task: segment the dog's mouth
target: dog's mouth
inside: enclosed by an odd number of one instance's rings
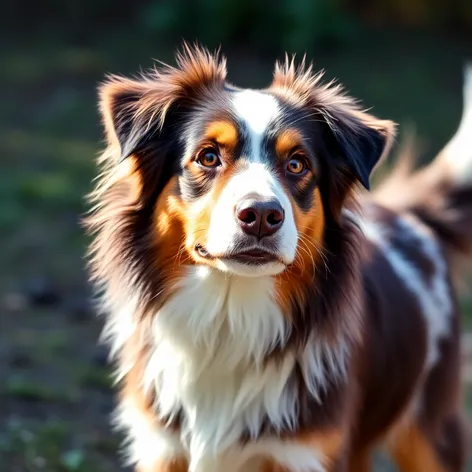
[[[272,262],[276,262],[280,259],[274,254],[263,249],[251,249],[232,254],[225,259],[227,259],[246,264],[252,265],[257,265],[266,264]]]
[[[197,244],[195,247],[196,252],[203,258],[209,260],[219,259],[228,261],[232,261],[248,265],[262,265],[275,262],[281,263],[285,265],[284,261],[276,254],[263,248],[254,248],[235,251],[219,256],[211,255],[203,245]]]

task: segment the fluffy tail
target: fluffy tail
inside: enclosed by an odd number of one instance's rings
[[[395,210],[413,212],[430,226],[452,257],[468,255],[472,257],[472,63],[468,63],[465,68],[463,98],[463,112],[459,127],[450,141],[430,164],[413,172],[412,151],[412,144],[410,141],[395,168],[374,193],[376,201]]]

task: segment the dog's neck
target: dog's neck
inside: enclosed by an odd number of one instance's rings
[[[198,362],[200,372],[229,372],[241,367],[245,368],[249,365],[261,366],[270,352],[277,346],[283,346],[290,333],[290,324],[276,301],[274,280],[271,276],[250,278],[230,275],[211,268],[194,266],[188,268],[186,275],[179,283],[175,293],[164,305],[155,317],[153,331],[156,345],[171,343],[184,354]]]
[[[326,344],[311,337],[309,344],[298,350],[288,349],[282,355],[266,358],[276,345],[283,345],[290,333],[290,323],[275,300],[275,279],[269,277],[245,278],[232,276],[218,271],[204,268],[189,267],[187,274],[181,281],[173,296],[156,312],[149,331],[151,348],[143,380],[145,390],[154,392],[156,410],[164,420],[181,417],[181,434],[189,449],[196,451],[221,450],[237,442],[242,437],[259,438],[265,425],[277,430],[291,430],[297,426],[300,388],[316,399],[327,383],[345,376],[347,357],[346,344]]]

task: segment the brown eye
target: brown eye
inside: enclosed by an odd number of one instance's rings
[[[197,163],[204,167],[209,168],[215,168],[221,165],[221,161],[217,154],[216,150],[209,148],[201,151],[197,159]]]
[[[287,166],[287,171],[292,174],[299,175],[303,174],[307,168],[305,160],[300,157],[294,156],[288,161]]]

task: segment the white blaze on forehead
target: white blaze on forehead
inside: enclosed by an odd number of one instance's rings
[[[233,103],[238,115],[246,124],[252,133],[263,134],[267,128],[269,123],[279,114],[279,106],[274,96],[264,93],[251,90],[246,90],[241,92],[237,92],[233,100]]]
[[[249,133],[248,138],[250,142],[251,156],[246,156],[253,160],[260,160],[262,139],[269,125],[280,113],[279,106],[276,99],[272,95],[252,90],[246,90],[241,92],[237,92],[233,99],[233,105],[239,118],[243,123]]]

